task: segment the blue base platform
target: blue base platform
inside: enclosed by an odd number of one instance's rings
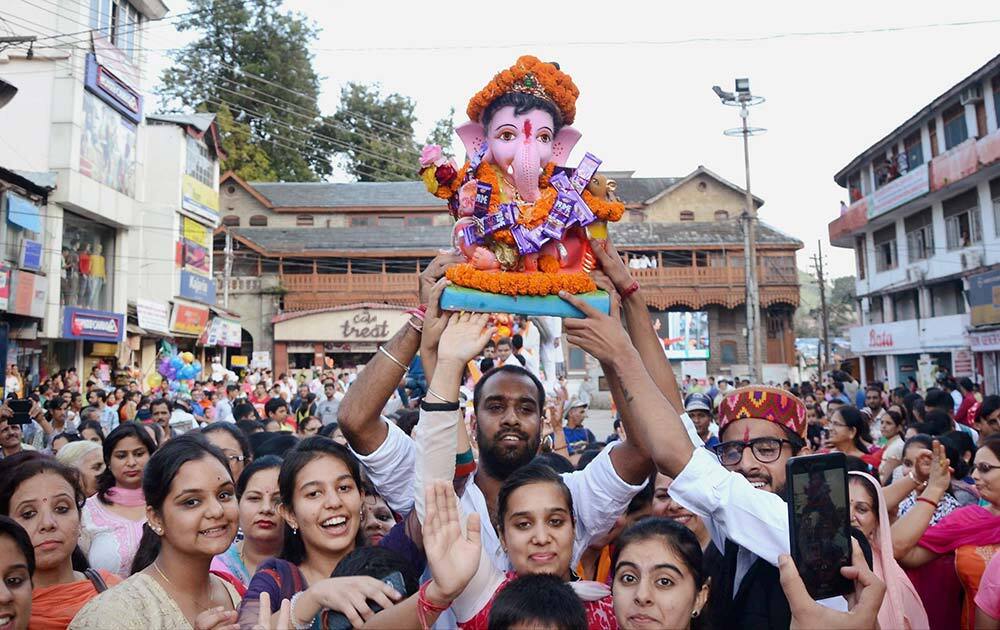
[[[584,318],[583,313],[557,295],[539,296],[512,296],[489,293],[473,289],[451,285],[444,290],[441,300],[442,310],[496,313],[505,313],[530,316],[552,316],[564,318]],[[610,298],[607,292],[600,290],[576,296],[607,315],[610,309]]]

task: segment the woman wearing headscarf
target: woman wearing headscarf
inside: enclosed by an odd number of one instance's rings
[[[878,614],[878,620],[880,628],[896,628],[912,630],[929,628],[928,617],[918,593],[904,571],[894,559],[891,525],[882,488],[875,478],[866,473],[850,471],[850,500],[852,525],[864,533],[872,547],[873,557],[873,571],[886,585],[886,594]]]

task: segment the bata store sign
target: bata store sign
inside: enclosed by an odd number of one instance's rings
[[[905,321],[854,327],[850,329],[851,347],[852,351],[859,354],[893,354],[907,352],[919,347],[919,331],[916,320]]]
[[[404,325],[408,317],[403,308],[376,308],[366,309],[360,308],[306,313],[301,315],[293,313],[277,317],[274,321],[274,335],[276,341],[321,341],[333,343],[358,342],[370,342],[375,343],[387,341]]]

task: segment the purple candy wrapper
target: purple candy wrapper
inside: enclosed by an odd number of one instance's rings
[[[565,173],[558,173],[550,178],[550,182],[555,189],[560,193],[572,198],[575,203],[574,207],[575,211],[573,216],[567,225],[571,225],[574,222],[578,222],[581,226],[585,227],[597,220],[596,216],[589,208],[579,192],[573,187]]]
[[[542,234],[552,239],[561,240],[566,229],[573,221],[575,216],[575,212],[574,208],[575,204],[571,197],[559,192],[548,217],[541,230]]]
[[[582,192],[586,187],[593,176],[597,171],[602,161],[590,153],[586,153],[570,180],[574,188],[578,192]]]
[[[489,207],[492,194],[492,187],[489,183],[478,182],[476,188],[476,192],[474,210],[474,215],[478,217],[483,217],[487,214]]]
[[[479,245],[484,243],[483,236],[478,228],[478,223],[475,225],[466,225],[462,230],[463,238],[466,244],[471,245]]]
[[[518,251],[521,255],[525,255],[535,253],[539,251],[540,245],[529,230],[522,225],[518,224],[512,227],[510,231],[515,241]]]
[[[491,234],[496,231],[509,228],[514,225],[514,209],[513,204],[501,204],[499,208],[498,212],[485,216],[482,220],[483,230],[485,234]]]

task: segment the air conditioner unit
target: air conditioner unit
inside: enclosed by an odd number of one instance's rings
[[[983,94],[982,87],[979,83],[968,86],[967,88],[963,89],[960,95],[960,103],[964,105],[977,103],[983,101]]]
[[[982,265],[982,256],[980,252],[972,251],[961,254],[961,266],[963,270],[970,270],[978,268]]]

